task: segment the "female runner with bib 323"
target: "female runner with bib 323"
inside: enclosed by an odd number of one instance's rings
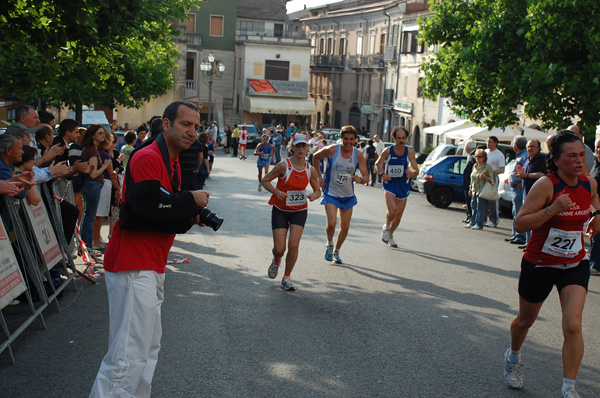
[[[321,196],[318,177],[313,167],[305,160],[308,150],[308,143],[305,134],[295,134],[291,140],[293,156],[280,162],[262,178],[261,183],[272,195],[269,204],[273,205],[272,212],[272,229],[274,245],[272,252],[274,257],[268,269],[268,275],[272,280],[277,276],[280,263],[286,249],[286,236],[289,228],[289,235],[284,276],[281,285],[282,289],[289,290],[296,290],[290,277],[298,256],[299,244],[307,217],[308,200],[313,201]],[[306,189],[309,184],[314,192],[308,194]],[[278,176],[278,181],[275,188],[271,182]]]
[[[592,238],[600,229],[600,201],[597,193],[595,180],[584,175],[585,155],[584,144],[578,136],[567,130],[562,130],[554,137],[547,162],[548,174],[537,181],[528,193],[515,222],[515,228],[518,232],[533,231],[522,260],[518,287],[519,299],[519,310],[510,327],[511,343],[504,356],[504,381],[510,388],[521,388],[523,384],[521,365],[521,349],[529,329],[534,323],[545,300],[555,284],[558,291],[562,313],[563,344],[562,349],[563,375],[562,398],[580,398],[575,389],[575,381],[584,351],[582,332],[582,316],[590,275],[589,261],[584,245],[583,233],[585,223],[590,220],[586,231]],[[595,210],[590,214],[591,207]]]

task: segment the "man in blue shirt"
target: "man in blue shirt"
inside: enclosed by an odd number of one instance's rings
[[[281,130],[277,129],[272,137],[272,143],[274,146],[275,156],[275,160],[276,164],[280,162],[281,160],[281,147],[283,143],[283,137],[281,133]]]
[[[521,178],[517,177],[517,171],[524,171],[525,164],[528,158],[527,147],[527,139],[523,136],[518,136],[513,138],[513,147],[516,154],[514,171],[509,176],[509,183],[511,188],[512,210],[513,219],[512,234],[511,238],[504,239],[510,243],[521,245],[525,244],[526,238],[525,233],[518,233],[515,229],[514,225],[516,217],[523,203],[523,183]]]

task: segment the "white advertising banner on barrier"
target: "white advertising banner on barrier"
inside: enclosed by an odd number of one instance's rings
[[[26,290],[26,287],[15,256],[2,221],[0,219],[0,309],[3,309],[17,297]]]
[[[23,202],[34,231],[36,239],[42,252],[46,264],[48,269],[52,269],[61,259],[61,253],[57,238],[55,234],[43,201],[42,201],[36,206],[31,205],[26,199]]]

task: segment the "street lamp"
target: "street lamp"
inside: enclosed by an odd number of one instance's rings
[[[213,76],[219,78],[220,78],[225,70],[225,65],[220,61],[216,61],[214,56],[212,52],[208,56],[208,61],[203,61],[200,67],[202,75],[209,78],[209,99],[208,122],[211,123],[212,121],[212,92]],[[218,137],[214,137],[215,143]]]

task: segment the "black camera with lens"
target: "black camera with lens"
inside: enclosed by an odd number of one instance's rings
[[[199,222],[211,228],[216,231],[220,228],[224,220],[213,212],[207,208],[202,208],[199,212]]]

